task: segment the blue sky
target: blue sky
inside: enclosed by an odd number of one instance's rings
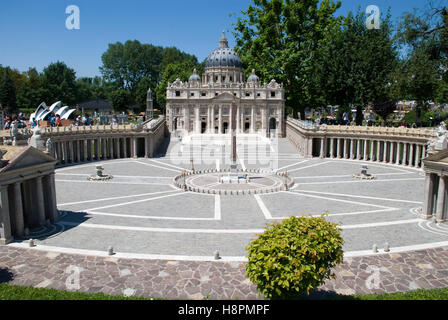
[[[123,42],[130,40],[138,40],[143,43],[165,46],[175,46],[188,53],[196,55],[201,62],[218,44],[221,32],[226,29],[230,47],[235,43],[231,32],[235,17],[229,17],[230,12],[238,14],[249,6],[251,0],[164,0],[129,0],[125,1],[105,0],[13,0],[0,0],[0,64],[24,71],[33,66],[39,71],[52,62],[63,61],[77,72],[78,77],[100,75],[101,57],[108,47],[108,43]],[[345,15],[349,10],[356,11],[359,5],[363,11],[370,5],[377,5],[381,11],[386,11],[389,5],[394,19],[398,18],[403,12],[426,7],[426,1],[416,0],[342,0],[342,6],[336,14]],[[77,5],[80,10],[80,30],[67,30],[65,24],[68,15],[64,12],[69,5]]]

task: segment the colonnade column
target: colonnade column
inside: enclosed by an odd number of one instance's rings
[[[330,144],[330,149],[329,147],[330,155],[330,159],[333,159],[334,158],[333,154],[334,144],[334,138],[329,138]]]
[[[49,211],[50,219],[53,222],[57,222],[59,219],[59,215],[56,204],[56,196],[55,179],[55,175],[56,174],[52,173],[45,177],[47,188],[50,190],[47,194],[48,200],[47,204],[48,204],[47,210]]]
[[[374,140],[370,140],[370,161],[374,161],[374,149],[375,143],[374,143],[375,141]]]
[[[409,161],[408,166],[412,166],[413,164],[413,157],[414,147],[412,143],[410,145],[409,157]]]
[[[355,158],[354,145],[354,139],[350,139],[350,159],[354,160],[353,159]]]
[[[127,138],[126,136],[123,140],[123,150],[124,158],[127,158],[128,157],[127,148]]]
[[[364,161],[368,160],[368,140],[364,139],[364,154],[363,159]]]
[[[407,165],[407,143],[403,143],[403,156],[402,165]]]
[[[80,140],[76,140],[76,152],[77,162],[81,162],[80,144]]]
[[[414,162],[414,167],[418,168],[419,166],[420,158],[421,148],[422,150],[421,145],[417,144],[416,147],[415,157]]]
[[[320,157],[321,159],[325,157],[325,140],[326,140],[325,138],[321,138],[320,141]]]
[[[360,160],[361,160],[361,140],[359,139],[357,139],[357,158],[355,159]]]
[[[399,165],[400,159],[400,147],[401,143],[399,142],[397,142],[397,147],[395,160],[395,164],[398,165]]]
[[[376,161],[379,162],[381,161],[381,142],[382,141],[378,140],[376,142],[377,147],[376,154]]]
[[[389,163],[392,164],[393,164],[394,160],[394,143],[392,140],[390,143],[390,152]]]

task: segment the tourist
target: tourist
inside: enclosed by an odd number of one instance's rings
[[[9,119],[5,122],[4,129],[6,130],[11,128],[12,120],[8,118]]]
[[[51,113],[50,118],[49,116],[50,122],[51,127],[54,127],[55,125],[55,117],[54,113]]]
[[[111,123],[113,126],[118,126],[118,120],[116,115],[114,114],[112,118]]]
[[[30,126],[31,128],[35,128],[38,124],[35,118],[31,118],[33,119],[30,121]]]
[[[55,120],[55,125],[56,127],[60,127],[62,124],[61,120],[60,115],[56,115]]]

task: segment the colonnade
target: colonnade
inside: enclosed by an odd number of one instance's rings
[[[57,138],[52,142],[53,152],[52,156],[60,161],[60,163],[75,163],[100,160],[128,158],[137,158],[139,155],[139,145],[144,140],[144,157],[152,157],[154,150],[153,142],[148,136],[120,137],[81,137],[75,136],[68,139],[68,140]]]
[[[359,160],[409,166],[418,168],[422,167],[422,159],[426,157],[427,147],[425,143],[419,142],[390,140],[374,138],[368,138],[362,139],[349,137],[338,137],[326,138],[318,138],[320,147],[319,158],[342,159]]]

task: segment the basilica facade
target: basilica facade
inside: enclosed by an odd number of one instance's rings
[[[267,84],[261,84],[254,69],[246,82],[240,58],[229,46],[224,31],[219,46],[208,56],[205,66],[205,71],[201,78],[195,70],[187,82],[183,82],[178,79],[174,82],[168,84],[166,104],[166,117],[168,128],[171,133],[181,131],[190,134],[226,134],[230,128],[230,120],[232,116],[232,105],[236,105],[236,132],[240,134],[244,133],[259,134],[266,137],[274,135],[278,137],[285,137],[285,103],[283,86],[274,80]]]

